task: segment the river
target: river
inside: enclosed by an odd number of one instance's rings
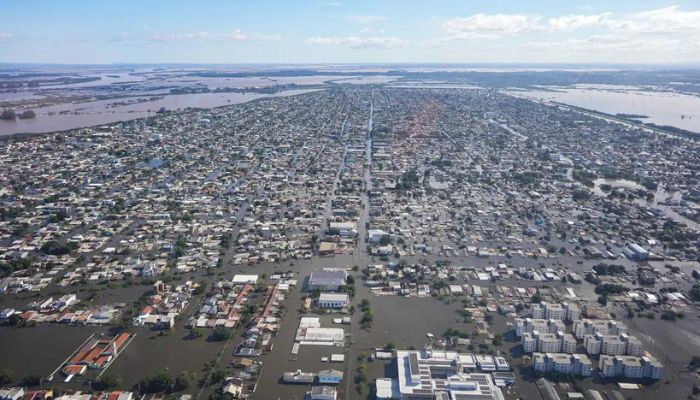
[[[534,90],[518,91],[514,93],[541,100],[557,102],[609,114],[631,114],[647,116],[649,118],[640,118],[639,121],[671,126],[700,133],[700,97],[696,96],[675,93],[654,91],[646,91],[624,87],[615,89],[582,87],[560,88],[556,87],[551,90]]]
[[[143,101],[125,104],[126,99],[115,99],[55,105],[34,109],[37,118],[29,119],[20,119],[13,121],[0,121],[0,136],[21,133],[41,133],[68,130],[142,118],[154,115],[162,107],[171,110],[184,109],[189,107],[200,108],[211,108],[242,103],[266,97],[273,97],[290,96],[305,93],[321,89],[294,89],[271,94],[247,93],[207,93],[159,96],[154,98],[147,96],[139,96]]]

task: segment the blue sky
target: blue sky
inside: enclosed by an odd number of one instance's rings
[[[565,62],[580,63],[676,63],[700,61],[700,1],[609,0],[605,1],[451,0],[447,1],[389,0],[360,1],[336,0],[239,1],[235,0],[109,0],[71,1],[3,0],[0,16],[0,62],[45,63],[414,63],[478,63],[482,62],[533,63]]]

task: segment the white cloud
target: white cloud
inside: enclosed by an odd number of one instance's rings
[[[409,44],[409,40],[402,39],[392,36],[381,36],[368,37],[348,36],[342,37],[336,36],[326,37],[318,36],[310,38],[307,42],[312,44],[333,45],[344,45],[356,49],[377,49],[388,48],[405,47]]]
[[[374,15],[349,15],[348,18],[351,21],[355,23],[362,24],[369,24],[381,22],[386,20],[387,18],[382,16]]]
[[[699,48],[697,45],[688,45],[684,40],[662,36],[646,37],[610,34],[603,34],[581,39],[575,38],[556,41],[534,42],[526,42],[522,47],[527,50],[538,51],[548,54],[556,53],[560,56],[616,56],[616,60],[628,61],[633,60],[642,60],[649,61],[651,56],[662,60],[662,56],[674,54],[681,55],[690,55],[697,52]]]
[[[613,18],[610,13],[584,16],[566,16],[548,19],[549,30],[562,32],[589,27],[598,27],[599,29],[595,34],[585,38],[566,38],[550,41],[532,41],[524,43],[522,47],[526,49],[564,55],[582,55],[617,56],[617,59],[628,60],[635,56],[637,60],[650,61],[649,57],[660,60],[677,58],[686,60],[693,59],[697,60],[697,53],[700,48],[700,11],[685,11],[676,6],[669,7],[634,13]]]
[[[281,37],[277,35],[269,35],[253,32],[245,32],[239,29],[236,29],[228,33],[210,33],[206,31],[202,31],[197,33],[169,34],[155,34],[150,36],[150,40],[156,42],[181,42],[204,41],[221,41],[225,40],[234,41],[277,41],[281,40]]]
[[[514,51],[522,50],[539,54],[543,59],[556,60],[576,59],[580,61],[590,60],[588,55],[596,55],[605,60],[629,61],[633,58],[637,61],[656,62],[660,60],[698,60],[700,45],[700,10],[683,10],[678,5],[627,14],[602,13],[598,14],[572,14],[548,17],[540,15],[512,14],[475,14],[467,17],[450,19],[440,24],[446,36],[423,41],[425,45],[445,49],[461,41],[467,43],[460,45],[463,51],[471,50],[488,40],[489,45],[506,44]],[[584,30],[588,35],[582,37],[582,33],[572,34]]]
[[[605,25],[609,14],[588,15],[576,14],[549,18],[545,22],[541,16],[520,14],[486,14],[481,13],[462,18],[456,18],[448,20],[442,23],[442,28],[456,39],[489,38],[540,32],[569,32],[579,29]]]
[[[625,18],[609,21],[608,26],[613,30],[626,32],[650,34],[659,33],[668,33],[691,32],[700,33],[700,11],[687,11],[681,10],[677,5],[664,8],[656,9],[633,14]]]
[[[538,31],[543,29],[539,21],[540,17],[521,14],[486,14],[480,13],[464,18],[456,18],[446,21],[442,24],[442,28],[448,32],[454,35],[467,37],[475,35],[493,35],[498,36],[518,34]]]
[[[166,42],[189,41],[206,39],[209,37],[209,33],[205,31],[197,33],[171,34],[155,34],[150,37],[150,41],[161,42]]]
[[[135,40],[136,38],[135,36],[127,33],[122,32],[109,38],[109,41],[116,42],[127,42]]]
[[[684,11],[678,5],[635,13],[614,18],[611,13],[593,14],[574,14],[552,17],[545,20],[540,15],[512,14],[489,14],[479,13],[467,17],[450,19],[442,23],[442,28],[456,39],[471,38],[489,36],[500,36],[515,35],[539,32],[569,32],[586,28],[598,28],[611,31],[644,34],[662,34],[686,32],[700,32],[700,11]]]
[[[237,29],[229,33],[222,35],[222,38],[237,41],[248,41],[252,40],[257,41],[278,41],[282,38],[278,35],[267,35],[259,33],[254,32],[246,33],[239,29]]]
[[[9,32],[0,32],[0,41],[8,41],[14,38],[14,34],[13,34]]]
[[[593,15],[567,15],[548,19],[547,24],[547,30],[554,32],[568,32],[580,29],[598,26],[602,26],[608,22],[609,13],[603,13],[605,14]]]

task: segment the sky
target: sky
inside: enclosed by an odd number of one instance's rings
[[[0,15],[0,63],[54,63],[77,64],[126,63],[272,63],[277,64],[360,63],[700,63],[700,0],[681,1],[635,0],[553,0],[549,1],[519,0],[279,0],[190,0],[3,0]]]

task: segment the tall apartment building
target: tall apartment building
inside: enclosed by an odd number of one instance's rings
[[[524,353],[533,353],[537,351],[537,337],[532,333],[524,332],[521,341]]]
[[[542,333],[555,333],[561,331],[565,331],[565,326],[563,322],[558,320],[553,320],[530,318],[515,318],[515,332],[517,337],[521,337],[525,333],[532,333],[535,331]]]
[[[663,365],[655,359],[651,357],[623,356],[615,356],[601,355],[599,365],[600,372],[603,377],[622,377],[634,379],[648,378],[657,380],[661,378],[663,371]]]
[[[537,371],[545,373],[550,372],[554,372],[571,375],[590,376],[592,372],[592,365],[590,360],[586,355],[582,354],[545,353],[533,353],[533,368]]]
[[[643,352],[641,342],[636,337],[625,334],[615,335],[603,335],[599,333],[594,335],[586,335],[584,338],[584,346],[588,354],[592,355],[601,354],[614,356],[621,355],[626,355],[641,356]]]
[[[576,305],[567,303],[555,304],[544,302],[531,305],[531,314],[533,319],[550,319],[562,321],[566,320],[575,321],[579,319],[581,314],[580,310]]]
[[[575,353],[577,348],[577,341],[571,334],[560,332],[554,333],[539,333],[537,330],[532,333],[524,333],[521,341],[524,353],[532,353],[536,352],[547,353]]]
[[[606,335],[619,335],[627,332],[627,328],[623,324],[613,320],[600,320],[582,319],[580,320],[574,321],[573,332],[574,330],[574,336],[578,339],[584,339],[586,335],[593,335],[597,334]]]

